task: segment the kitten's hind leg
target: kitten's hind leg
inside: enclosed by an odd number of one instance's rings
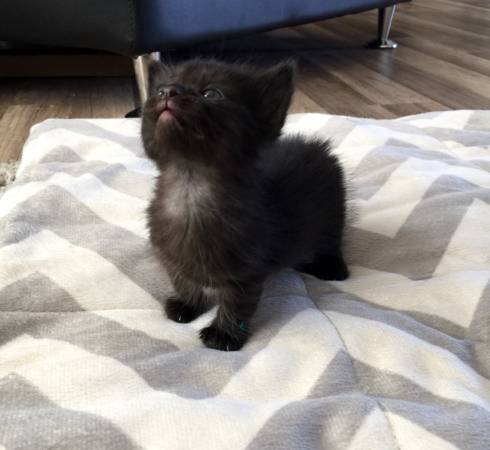
[[[167,317],[174,321],[182,323],[187,323],[192,321],[210,309],[212,305],[208,300],[202,289],[193,283],[186,281],[181,278],[174,278],[172,281],[177,295],[168,298],[165,305],[165,310]]]
[[[349,276],[349,272],[342,255],[341,250],[338,248],[334,250],[324,253],[317,254],[312,262],[299,265],[294,268],[297,270],[312,275],[323,280],[335,280],[339,281],[344,280]]]

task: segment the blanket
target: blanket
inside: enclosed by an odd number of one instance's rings
[[[352,276],[343,282],[327,282],[287,269],[268,281],[253,323],[254,334],[241,352],[221,352],[203,347],[197,332],[212,319],[215,309],[187,325],[168,321],[161,306],[172,291],[167,276],[150,249],[145,214],[157,171],[142,151],[138,120],[48,120],[34,126],[26,143],[17,178],[0,197],[0,449],[219,449],[330,449],[431,449],[489,450],[490,437],[490,111],[457,111],[417,115],[393,120],[372,120],[316,114],[290,115],[283,132],[330,137],[350,178],[357,219],[346,228],[345,254]]]

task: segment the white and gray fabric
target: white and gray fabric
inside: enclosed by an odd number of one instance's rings
[[[288,269],[269,281],[254,322],[255,332],[242,351],[226,353],[204,348],[196,331],[211,319],[213,311],[188,325],[178,324],[166,319],[161,307],[170,292],[168,280],[149,247],[144,212],[152,191],[155,168],[143,155],[137,120],[48,120],[34,127],[25,146],[17,180],[0,196],[0,449],[251,449],[351,449],[433,449],[489,450],[490,437],[490,111],[454,111],[382,121],[314,114],[291,116],[284,131],[332,137],[338,153],[350,174],[358,219],[347,228],[346,255],[352,276],[344,282],[324,282]]]

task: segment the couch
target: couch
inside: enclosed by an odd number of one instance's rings
[[[145,101],[147,89],[146,82],[147,66],[150,60],[159,57],[158,52],[167,49],[283,27],[379,8],[379,34],[373,45],[378,48],[392,48],[397,45],[387,39],[396,5],[407,0],[263,0],[259,1],[241,0],[86,0],[82,1],[64,0],[0,0],[0,41],[61,47],[89,48],[114,52],[135,57],[135,68],[141,99]]]

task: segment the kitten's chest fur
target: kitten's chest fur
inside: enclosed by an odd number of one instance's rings
[[[150,207],[150,225],[152,232],[166,238],[164,243],[166,248],[174,244],[185,245],[192,242],[197,228],[204,225],[209,225],[212,220],[212,212],[217,201],[217,195],[211,184],[209,179],[202,175],[179,170],[172,166],[161,172],[157,182],[154,198]]]
[[[213,189],[209,179],[207,179],[204,175],[182,171],[171,167],[162,173],[158,181],[156,200],[163,219],[168,226],[178,226],[183,222],[189,223],[198,216],[206,217],[206,210],[210,207],[213,202],[216,203],[216,193]]]
[[[170,167],[162,172],[157,181],[155,195],[149,209],[149,215],[150,235],[153,243],[163,258],[168,270],[209,285],[214,283],[209,279],[209,275],[220,271],[229,263],[226,259],[220,240],[229,235],[233,228],[227,215],[222,193],[223,188],[213,176],[207,173],[191,172]]]

